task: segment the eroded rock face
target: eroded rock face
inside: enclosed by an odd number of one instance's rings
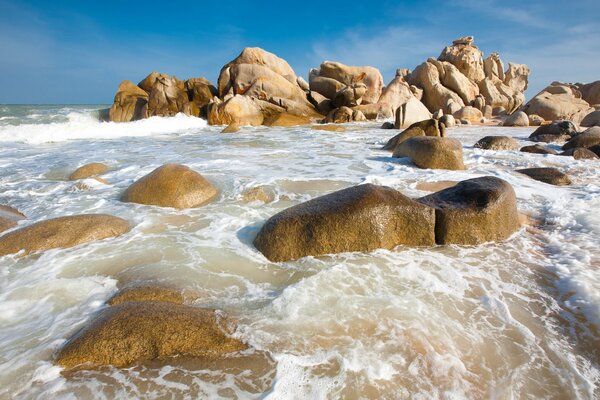
[[[12,207],[4,205],[0,205],[0,232],[2,232],[13,227],[17,225],[18,221],[25,219],[25,215],[20,212],[16,209]]]
[[[436,243],[441,244],[450,244],[473,245],[486,242],[503,240],[507,238],[519,229],[519,222],[514,189],[507,181],[494,177],[481,177],[467,180],[460,182],[454,186],[424,197],[418,200],[436,209]]]
[[[88,369],[104,365],[111,365],[117,367],[127,367],[139,361],[165,357],[183,355],[197,357],[203,359],[214,359],[229,353],[245,350],[247,346],[240,341],[229,337],[225,332],[223,324],[218,321],[214,311],[170,302],[154,301],[130,301],[106,308],[87,326],[71,337],[57,355],[56,362],[65,369],[80,368]]]
[[[78,168],[69,176],[69,180],[75,180],[84,179],[97,176],[105,173],[111,169],[105,164],[101,163],[89,163]]]
[[[437,120],[433,119],[429,119],[413,123],[408,128],[391,138],[382,149],[387,150],[394,151],[397,145],[413,137],[421,136],[444,137],[445,135],[445,127]]]
[[[218,193],[217,189],[200,174],[183,165],[173,164],[166,164],[156,169],[149,174],[143,177],[131,185],[123,194],[121,200],[125,202],[128,202],[165,207],[171,207],[181,209],[195,207],[202,205],[213,199]]]
[[[515,171],[526,175],[535,180],[536,180],[553,185],[561,186],[566,185],[571,185],[571,180],[567,175],[555,168],[549,167],[538,167],[540,168],[535,168],[519,169]]]
[[[464,75],[473,82],[477,83],[484,79],[485,77],[483,65],[483,53],[473,43],[473,38],[471,35],[471,41],[461,40],[465,38],[458,39],[454,41],[452,46],[445,47],[438,58],[439,61],[446,61],[452,64]]]
[[[576,88],[571,85],[558,82],[554,82],[530,100],[522,109],[529,115],[536,114],[546,120],[552,121],[561,120],[568,120],[578,124],[587,115],[594,111],[590,104],[581,98],[581,94]]]
[[[489,150],[515,150],[520,148],[519,143],[514,139],[510,137],[506,136],[486,136],[475,143],[474,147]]]
[[[17,253],[23,250],[25,254],[57,248],[67,248],[91,241],[100,240],[120,235],[129,231],[129,223],[124,219],[104,214],[88,214],[82,215],[62,217],[41,221],[14,231],[0,237],[0,256]]]
[[[119,122],[128,122],[142,119],[148,117],[148,93],[143,90],[128,80],[124,80],[119,86],[116,93],[113,104],[109,111],[109,117],[110,121]]]
[[[432,209],[416,202],[389,187],[364,184],[325,195],[287,209],[271,217],[263,226],[254,241],[255,247],[270,260],[275,262],[292,260],[311,255],[315,256],[325,254],[353,251],[369,251],[380,248],[390,249],[401,244],[416,246],[432,245],[435,241],[434,232],[434,213]]]
[[[393,157],[409,157],[414,164],[420,168],[458,170],[465,170],[463,159],[462,144],[456,139],[444,137],[416,136],[404,141],[396,146],[393,153]]]

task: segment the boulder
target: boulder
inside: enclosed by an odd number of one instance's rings
[[[421,198],[419,201],[436,209],[436,243],[444,244],[474,245],[487,242],[503,240],[507,238],[519,229],[519,223],[515,192],[511,185],[500,178],[488,176],[466,180],[451,187]]]
[[[109,120],[115,122],[128,122],[147,118],[148,114],[148,93],[137,86],[128,80],[124,80],[119,86],[115,95],[113,104],[109,111]]]
[[[557,155],[558,153],[554,150],[547,147],[542,146],[538,144],[534,144],[536,145],[531,145],[522,147],[520,150],[522,152],[532,153],[539,154],[546,154]]]
[[[155,301],[168,302],[178,304],[183,304],[186,300],[184,293],[185,292],[180,289],[164,285],[159,285],[151,283],[142,282],[131,285],[121,289],[107,301],[107,304],[111,306],[132,301]]]
[[[305,125],[310,124],[311,120],[307,118],[288,113],[281,113],[264,120],[263,125],[271,127],[287,127]]]
[[[366,118],[362,112],[358,110],[353,110],[347,107],[341,107],[331,111],[327,116],[325,120],[326,123],[338,123],[357,122],[366,121]]]
[[[521,64],[509,63],[506,71],[504,75],[504,83],[509,87],[518,92],[524,93],[528,87],[528,78],[530,71],[527,65]]]
[[[453,114],[454,118],[461,120],[466,120],[472,123],[482,123],[483,115],[481,111],[471,106],[465,106],[458,111]]]
[[[410,97],[407,102],[396,109],[395,116],[395,127],[398,129],[410,126],[421,121],[431,119],[431,114],[427,108],[418,100],[414,97]]]
[[[508,126],[525,127],[529,126],[529,118],[527,114],[522,111],[517,111],[511,115],[504,121],[503,126]]]
[[[297,83],[300,88],[306,92],[310,91],[310,86],[308,82],[303,78],[299,76],[298,78],[297,76]]]
[[[571,138],[568,142],[563,145],[562,149],[567,150],[572,148],[576,148],[580,147],[587,148],[600,144],[600,127],[593,127]]]
[[[442,62],[434,60],[430,61],[438,68],[441,83],[446,87],[458,94],[465,104],[471,104],[478,98],[480,102],[484,99],[479,96],[479,88],[477,84],[469,79],[464,75],[452,64],[448,62]],[[486,104],[481,104],[479,108],[480,109]]]
[[[391,249],[398,245],[427,246],[435,243],[434,230],[435,219],[433,209],[418,203],[389,187],[365,184],[334,192],[284,210],[267,220],[254,240],[255,247],[270,260],[276,262],[292,260],[303,257],[352,251],[370,251],[380,248]]]
[[[449,114],[445,114],[439,119],[440,123],[444,125],[446,128],[450,128],[456,126],[456,121],[453,115]]]
[[[388,85],[384,87],[381,95],[378,101],[379,104],[386,104],[389,108],[392,114],[401,106],[414,98],[418,101],[411,90],[409,85],[402,76],[397,75]],[[424,105],[420,104],[425,108]]]
[[[453,91],[445,87],[441,82],[438,68],[435,66],[433,58],[420,65],[407,77],[407,81],[410,85],[414,85],[423,91],[422,99],[421,100],[431,113],[441,109],[448,115],[453,113],[448,107],[450,103],[455,103],[457,108],[465,105],[463,101],[459,95]]]
[[[536,168],[519,169],[515,171],[526,175],[535,180],[536,180],[553,185],[561,186],[564,185],[571,185],[571,180],[567,175],[555,168],[549,167],[540,167]]]
[[[409,157],[418,168],[458,170],[465,170],[463,159],[462,144],[456,139],[441,137],[419,136],[410,138],[398,144],[395,148],[393,153],[393,157]]]
[[[313,104],[318,112],[324,115],[326,115],[334,109],[332,101],[319,93],[320,92],[312,91],[312,90],[308,92],[308,97],[309,101]]]
[[[150,360],[163,357],[178,356],[189,356],[207,360],[212,360],[222,357],[226,354],[244,350],[247,346],[240,341],[227,336],[224,332],[223,324],[212,310],[161,301],[130,301],[103,309],[87,326],[74,334],[57,354],[56,358],[57,364],[66,369],[78,368],[86,369],[104,365],[110,365],[121,368],[130,366],[139,361]]]
[[[591,105],[600,104],[600,80],[587,84],[579,85],[578,89],[583,97],[581,98]]]
[[[588,149],[589,150],[593,152],[600,157],[600,145],[595,145],[597,146],[593,146]]]
[[[585,127],[600,126],[600,110],[596,111],[591,112],[584,117],[581,121],[580,126]]]
[[[390,118],[394,115],[390,106],[386,103],[377,103],[373,104],[363,104],[356,106],[352,107],[352,110],[359,111],[364,115],[367,120]]]
[[[483,79],[479,84],[480,92],[485,99],[486,103],[487,104],[493,107],[502,107],[510,114],[519,109],[524,104],[525,100],[524,93],[516,90],[504,84],[503,81],[496,77]]]
[[[195,78],[192,78],[185,81],[185,88],[192,105],[193,110],[192,115],[206,117],[206,112],[205,108],[215,96],[218,96],[218,90],[210,81],[202,77]]]
[[[556,121],[547,125],[542,125],[533,132],[529,137],[530,140],[534,141],[551,143],[552,142],[563,142],[578,134],[577,128],[575,126],[571,121]]]
[[[156,169],[132,184],[123,194],[121,200],[127,202],[165,207],[170,207],[181,209],[195,207],[202,205],[213,199],[218,194],[217,189],[200,174],[183,165],[173,164],[166,164]]]
[[[484,118],[488,119],[492,118],[493,114],[493,107],[490,105],[485,105],[482,110],[482,115],[483,113]]]
[[[311,73],[309,76],[310,91],[318,93],[328,99],[333,99],[336,93],[348,85],[334,79],[321,76],[315,73]]]
[[[433,119],[429,119],[413,123],[400,133],[391,138],[382,149],[387,150],[394,151],[394,150],[398,144],[412,137],[423,136],[441,137],[445,136],[445,127],[437,120]]]
[[[0,232],[2,232],[16,226],[19,221],[24,219],[27,217],[16,209],[12,207],[4,205],[0,205]]]
[[[529,122],[529,126],[541,126],[545,121],[543,118],[535,114],[532,114],[528,116]]]
[[[320,66],[318,75],[324,77],[334,79],[348,86],[361,82],[365,84],[366,90],[362,98],[363,104],[372,104],[377,103],[382,92],[383,86],[383,78],[378,69],[368,66],[361,67],[351,66],[347,66],[337,62],[325,61]]]
[[[247,203],[253,202],[255,201],[259,201],[263,203],[269,203],[274,201],[275,197],[273,193],[269,190],[262,186],[258,186],[260,187],[255,187],[247,189],[242,193],[242,200]]]
[[[90,163],[85,165],[78,168],[69,176],[69,180],[75,180],[84,179],[97,176],[105,173],[111,169],[108,166],[102,163],[96,162],[94,163]]]
[[[208,105],[208,113],[207,117],[209,125],[228,125],[234,123],[239,126],[248,125],[256,126],[262,124],[264,120],[264,116],[260,106],[256,100],[242,95],[235,95],[223,102],[219,100],[214,101]],[[284,112],[284,108],[279,108],[279,113]]]
[[[228,125],[223,129],[222,128],[221,133],[235,133],[239,131],[240,130],[240,126],[238,123],[234,122],[232,122],[232,123]]]
[[[471,103],[472,106],[478,109],[483,113],[485,109],[486,104],[485,103],[485,98],[481,95],[477,95],[476,97]]]
[[[519,143],[514,139],[510,137],[506,136],[486,136],[478,141],[473,147],[482,149],[491,150],[515,150],[520,148]]]
[[[88,214],[62,217],[41,221],[6,234],[0,237],[0,256],[17,253],[23,250],[25,254],[57,248],[67,248],[91,241],[100,240],[120,235],[129,230],[129,225],[126,220],[106,214]]]
[[[596,159],[600,158],[596,153],[592,151],[587,148],[582,147],[579,147],[575,148],[571,148],[561,153],[560,155],[565,156],[572,156],[575,160],[586,159]]]
[[[149,93],[148,108],[148,116],[172,116],[181,112],[189,115],[193,115],[193,109],[190,103],[187,91],[185,86],[185,82],[165,74],[159,74],[156,78]]]
[[[346,87],[338,91],[332,99],[333,107],[338,108],[344,106],[349,107],[353,107],[361,104],[362,98],[366,92],[367,88],[365,84],[361,83],[357,83]]]
[[[552,121],[559,120],[568,120],[578,124],[583,118],[594,110],[586,101],[578,97],[580,93],[574,90],[568,85],[555,82],[531,99],[522,109],[529,115],[534,114],[538,115],[544,119]]]
[[[468,43],[461,38],[454,41],[452,46],[449,46],[443,49],[443,50],[438,58],[439,61],[446,61],[452,64],[464,75],[471,81],[477,83],[484,79],[485,77],[483,65],[483,53],[473,43],[473,38],[471,35],[471,41]]]
[[[394,123],[387,121],[381,125],[381,129],[395,129],[395,127]]]

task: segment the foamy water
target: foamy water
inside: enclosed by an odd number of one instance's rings
[[[349,124],[345,133],[314,131],[303,128],[244,128],[237,134],[220,134],[221,127],[209,127],[200,119],[181,116],[122,124],[96,122],[91,111],[99,107],[26,107],[0,106],[0,204],[12,205],[30,217],[19,226],[47,218],[84,213],[108,213],[127,219],[134,228],[124,236],[24,258],[0,257],[0,398],[272,398],[387,398],[448,399],[593,398],[598,397],[600,333],[600,162],[566,157],[473,149],[472,144],[485,135],[512,135],[524,144],[532,128],[464,127],[449,131],[464,144],[466,171],[421,170],[379,149],[396,131],[378,129],[380,123]],[[418,182],[456,181],[484,175],[499,176],[514,185],[520,211],[541,222],[538,227],[523,228],[506,242],[470,247],[399,248],[368,253],[347,253],[271,264],[250,243],[263,222],[276,212],[319,195],[364,182],[389,185],[414,198],[429,193],[417,189]],[[202,295],[197,305],[221,309],[239,321],[236,334],[254,349],[219,362],[205,363],[180,357],[167,365],[151,362],[124,369],[106,368],[63,377],[52,356],[66,339],[91,319],[120,285],[141,280],[155,280],[193,289]],[[202,173],[220,189],[219,199],[201,208],[180,211],[118,202],[119,196],[130,183],[168,161],[185,164]],[[65,179],[75,168],[89,162],[104,162],[111,166],[106,185],[89,181],[90,190],[81,190]],[[514,172],[518,167],[555,166],[571,175],[573,186],[553,187]],[[276,194],[274,203],[242,202],[243,190],[262,185]]]

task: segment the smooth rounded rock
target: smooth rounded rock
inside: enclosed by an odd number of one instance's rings
[[[463,158],[462,143],[458,140],[453,138],[420,136],[421,137],[413,137],[397,145],[393,153],[393,157],[409,157],[417,167],[425,169],[434,169],[465,170]]]
[[[543,182],[549,184],[559,186],[568,185],[572,184],[570,178],[564,173],[555,168],[551,167],[539,167],[535,168],[519,169],[515,171],[526,175],[535,180]]]
[[[474,144],[474,147],[477,148],[489,150],[515,150],[520,148],[519,143],[514,139],[510,137],[506,136],[486,136]]]
[[[75,180],[84,179],[97,176],[105,173],[111,169],[107,165],[102,163],[97,162],[95,163],[90,163],[82,166],[78,168],[69,176],[69,180]]]
[[[390,139],[387,142],[382,149],[394,151],[397,145],[412,137],[423,136],[441,137],[445,136],[445,126],[440,124],[439,120],[429,119],[414,123],[404,130]]]
[[[596,153],[587,148],[579,147],[577,148],[572,148],[565,151],[560,154],[560,155],[565,156],[572,156],[575,160],[586,159],[596,159],[600,158]]]
[[[520,127],[525,127],[529,126],[529,118],[527,114],[522,111],[518,111],[512,114],[504,121],[503,126]]]
[[[523,152],[538,154],[546,154],[557,155],[558,153],[554,150],[544,146],[537,144],[533,145],[531,145],[522,147],[519,151]]]
[[[567,150],[573,148],[583,147],[584,148],[589,148],[600,144],[600,127],[593,127],[575,136],[563,145],[562,149]]]
[[[585,127],[600,126],[600,110],[598,110],[590,113],[585,116],[582,120],[580,124],[583,127]]]
[[[578,134],[577,128],[575,126],[571,121],[555,121],[550,124],[542,125],[535,130],[529,137],[532,141],[552,143],[553,142],[563,142]]]

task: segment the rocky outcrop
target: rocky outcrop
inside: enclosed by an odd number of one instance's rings
[[[148,116],[173,116],[180,112],[184,113],[187,115],[192,115],[192,109],[184,81],[181,81],[174,77],[164,74],[153,73],[157,75],[151,78],[152,74],[139,84],[142,85],[146,80],[150,80],[152,83],[149,93],[148,108]]]
[[[593,106],[600,105],[600,80],[587,84],[579,84],[578,89],[581,93],[581,98],[588,103]]]
[[[452,64],[466,77],[471,81],[477,83],[481,81],[485,78],[483,62],[483,54],[474,43],[474,36],[467,36],[454,40],[452,46],[445,47],[438,58],[439,61],[446,61]]]
[[[393,153],[393,157],[409,157],[418,168],[431,169],[465,170],[463,159],[462,144],[456,139],[444,137],[416,136],[404,141],[396,146]]]
[[[474,144],[474,147],[477,148],[489,150],[514,150],[519,149],[519,145],[517,141],[511,137],[505,136],[486,136]]]
[[[137,86],[128,80],[124,80],[119,86],[115,95],[113,104],[109,111],[109,120],[115,122],[128,122],[143,119],[148,117],[148,93]]]
[[[585,116],[594,111],[590,104],[581,98],[581,93],[575,85],[554,82],[535,96],[521,109],[529,115],[536,114],[548,121],[567,120],[579,124]]]
[[[418,200],[436,209],[436,243],[441,244],[449,244],[472,245],[493,241],[504,240],[519,229],[519,224],[515,192],[511,185],[504,180],[494,177],[481,177],[467,180],[460,182],[454,186],[424,197]]]
[[[571,185],[571,180],[567,175],[555,168],[549,167],[540,167],[536,168],[519,169],[515,171],[517,172],[526,175],[535,180],[537,180],[548,184],[560,186],[565,185]]]
[[[424,136],[441,137],[445,137],[445,127],[437,120],[433,119],[429,119],[414,123],[404,130],[390,139],[388,141],[382,148],[384,150],[394,151],[397,145],[413,137]]]
[[[69,180],[75,180],[84,179],[97,176],[106,173],[111,169],[106,164],[95,162],[97,163],[90,163],[82,166],[78,168],[69,176]]]
[[[312,70],[309,76],[309,84],[311,84],[311,90],[314,90],[311,81],[313,75],[336,80],[346,86],[351,86],[357,83],[362,83],[366,86],[366,90],[362,98],[362,103],[367,104],[372,104],[377,103],[384,87],[382,75],[376,68],[368,66],[360,67],[352,66],[348,66],[338,62],[325,61],[320,65],[319,69]],[[327,97],[326,93],[320,93]]]
[[[11,232],[0,237],[0,256],[17,253],[22,251],[26,254],[57,248],[67,248],[91,241],[100,240],[120,235],[130,230],[128,222],[120,218],[104,214],[89,214],[73,216],[61,217],[38,222]]]
[[[19,221],[25,219],[25,215],[20,212],[16,209],[12,207],[4,205],[0,205],[0,232],[7,230],[16,226]]]
[[[180,209],[195,207],[202,205],[213,199],[218,193],[217,189],[200,174],[183,165],[173,164],[166,164],[156,169],[147,175],[141,178],[130,186],[124,193],[121,198],[122,201],[127,202],[165,207],[170,207]]]
[[[227,354],[243,350],[248,347],[240,341],[230,337],[225,332],[226,325],[212,310],[161,301],[127,301],[102,310],[91,323],[73,335],[56,355],[56,362],[62,367],[68,369],[88,369],[109,364],[115,367],[128,367],[139,361],[175,356],[189,356],[211,361]]]
[[[557,121],[550,124],[541,126],[534,131],[528,138],[533,141],[550,143],[555,142],[564,142],[569,140],[578,134],[577,128],[575,126],[571,121]]]
[[[364,184],[325,195],[287,209],[271,217],[260,230],[254,241],[256,248],[270,260],[275,262],[293,260],[306,256],[353,251],[369,251],[380,248],[391,249],[400,244],[419,246],[434,244],[434,213],[432,209],[410,199],[391,188],[369,184]]]

